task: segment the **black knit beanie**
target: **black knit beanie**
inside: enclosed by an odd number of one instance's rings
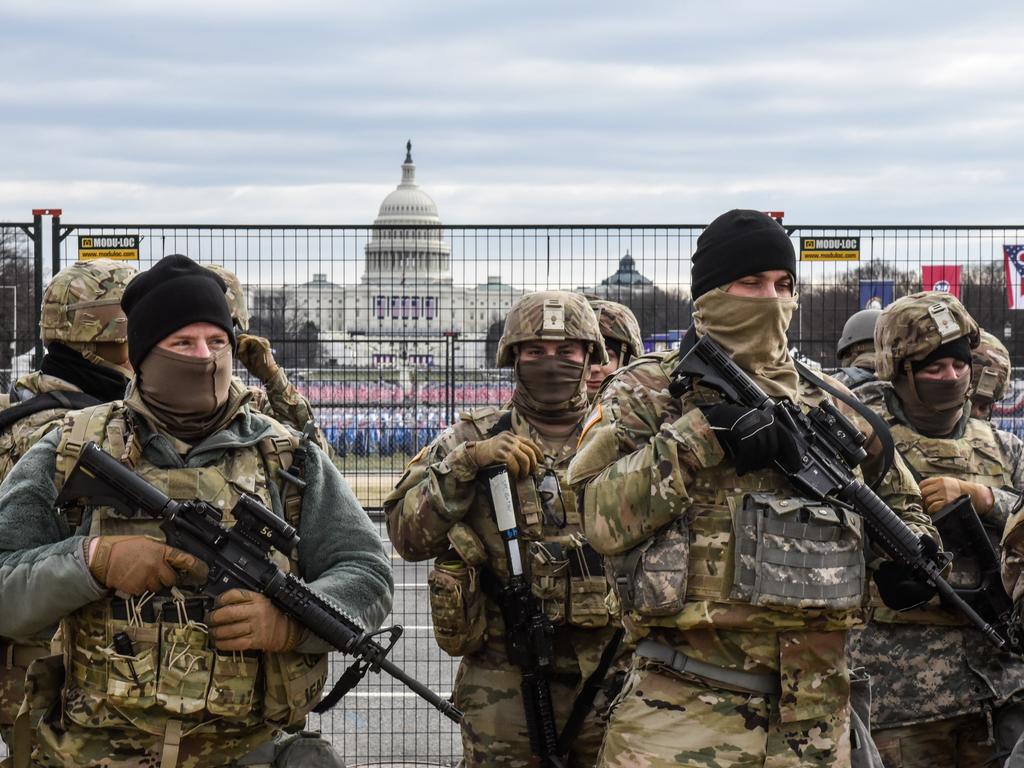
[[[217,274],[201,266],[186,256],[176,254],[165,256],[152,267],[133,278],[124,291],[120,304],[128,319],[128,343],[129,359],[136,372],[152,348],[173,332],[194,322],[208,322],[225,330],[231,339],[232,348],[235,344],[232,316],[226,297],[226,284]]]
[[[962,336],[939,346],[922,360],[912,363],[912,369],[915,373],[932,363],[943,358],[953,358],[971,365],[972,361],[970,343],[968,336]]]
[[[718,217],[709,224],[697,240],[697,247],[692,256],[692,300],[713,289],[730,283],[742,277],[770,270],[783,269],[796,276],[796,256],[790,237],[776,220],[764,213],[752,210],[734,209]]]

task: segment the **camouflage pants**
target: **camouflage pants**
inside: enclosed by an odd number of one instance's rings
[[[686,766],[697,768],[728,768],[734,766],[763,766],[767,768],[790,768],[796,766],[845,767],[851,765],[848,701],[837,701],[831,715],[818,719],[781,723],[776,697],[735,692],[709,687],[682,677],[656,664],[638,660],[632,667],[621,692],[611,706],[610,721],[597,765],[608,768],[652,768]]]
[[[36,734],[38,745],[33,754],[32,766],[40,768],[159,768],[164,739],[141,731],[112,728],[83,728],[79,726],[64,728],[43,721]],[[255,747],[270,740],[274,731],[268,728],[241,736],[218,733],[184,736],[181,740],[175,768],[231,768]]]
[[[535,764],[531,754],[520,688],[521,674],[507,663],[494,664],[477,657],[463,657],[454,684],[453,701],[465,714],[462,726],[462,735],[465,765],[469,768],[499,766],[503,768],[521,768]],[[609,700],[601,690],[572,747],[568,766],[594,766],[606,725]],[[552,696],[559,730],[564,725],[575,700],[579,681],[556,678],[552,683]]]
[[[26,643],[15,643],[6,639],[0,639],[0,739],[10,747],[11,743],[11,729],[20,707],[25,693],[25,677],[28,665],[37,657],[46,655],[49,643],[42,641],[34,641]]]
[[[988,743],[989,735],[988,723],[984,715],[974,714],[914,725],[872,731],[872,736],[879,750],[886,768],[979,768],[996,764],[994,744]]]

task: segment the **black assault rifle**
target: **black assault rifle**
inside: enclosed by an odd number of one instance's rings
[[[55,503],[59,506],[73,506],[83,503],[109,505],[131,516],[142,514],[159,520],[168,544],[191,554],[208,565],[209,577],[204,591],[216,596],[235,587],[265,594],[274,605],[342,653],[353,656],[355,660],[313,712],[321,713],[330,709],[369,672],[386,671],[456,723],[461,722],[463,712],[385,658],[404,630],[398,625],[370,633],[324,597],[310,589],[293,575],[282,571],[269,557],[272,548],[290,556],[299,542],[296,530],[253,496],[243,494],[232,511],[236,523],[230,527],[223,525],[221,511],[203,500],[176,502],[100,449],[94,442],[86,445]],[[373,638],[380,635],[388,636],[383,645]]]
[[[1012,617],[1014,607],[1002,584],[1000,573],[1000,560],[997,548],[973,506],[970,495],[961,495],[933,514],[932,519],[945,544],[953,552],[953,571],[948,578],[955,591],[985,619],[996,626],[1005,634],[1013,651],[1020,654],[1023,641]]]
[[[943,552],[933,559],[925,553],[920,538],[869,488],[850,470],[866,459],[865,436],[837,408],[827,401],[805,413],[789,400],[774,401],[744,372],[710,336],[705,335],[695,342],[671,374],[673,381],[670,390],[677,397],[696,379],[721,393],[728,401],[764,412],[786,430],[795,444],[799,458],[790,467],[777,457],[774,465],[786,476],[797,491],[817,500],[841,505],[861,515],[873,544],[892,560],[909,566],[920,580],[934,587],[945,604],[963,615],[997,648],[1004,649],[1008,641],[966,602],[940,574],[950,560]],[[688,339],[694,336],[691,328]]]
[[[505,625],[506,647],[510,662],[519,668],[521,673],[521,692],[531,752],[540,759],[542,767],[561,768],[565,765],[561,752],[550,684],[554,653],[553,641],[554,629],[524,574],[514,505],[507,467],[493,464],[485,469],[497,526],[504,542],[509,565],[510,579],[498,597]]]

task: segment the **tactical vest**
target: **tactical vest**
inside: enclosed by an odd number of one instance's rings
[[[934,438],[923,436],[905,424],[898,422],[892,423],[890,428],[897,448],[907,462],[923,477],[944,475],[994,488],[1012,487],[1012,476],[1006,467],[1007,463],[990,423],[979,419],[970,418],[962,438]]]
[[[556,625],[566,624],[593,629],[607,626],[610,619],[604,600],[607,590],[601,559],[586,542],[575,496],[565,479],[571,454],[552,467],[539,482],[533,476],[520,480],[512,479],[518,504],[517,513],[520,537],[524,544],[524,570],[531,581],[534,594],[541,602],[548,618]],[[464,519],[486,551],[484,587],[494,592],[509,581],[509,575],[504,546],[498,533],[490,502],[477,507]],[[491,407],[461,414],[461,420],[475,435],[468,439],[481,440],[489,436],[505,412]],[[478,495],[488,494],[485,482],[479,480]]]
[[[750,629],[752,614],[768,612],[774,616],[772,623],[792,628],[802,626],[809,611],[842,627],[860,620],[850,613],[862,607],[866,581],[862,522],[857,514],[797,496],[785,476],[773,469],[762,469],[739,477],[729,461],[697,471],[685,488],[692,502],[685,513],[629,552],[606,559],[615,596],[632,624],[680,628],[709,625]],[[709,389],[685,393],[680,400],[684,412],[718,396]],[[801,382],[803,401],[811,406],[825,398],[825,394]],[[675,363],[661,363],[667,377]],[[725,605],[737,606],[736,610],[723,609]]]
[[[255,745],[266,738],[268,724],[276,728],[300,724],[319,698],[327,673],[327,656],[296,653],[224,652],[214,650],[203,621],[212,601],[200,592],[176,587],[169,593],[124,600],[113,596],[93,602],[63,620],[65,682],[62,696],[65,718],[82,728],[135,728],[154,735],[163,735],[170,719],[180,721],[183,733],[227,733],[243,739],[251,732]],[[115,402],[71,414],[65,423],[57,450],[55,484],[59,490],[85,444],[91,440],[174,500],[202,499],[222,510],[227,526],[234,522],[231,511],[242,492],[254,495],[298,527],[301,495],[288,483],[279,494],[269,491],[279,469],[288,469],[298,441],[280,425],[257,445],[228,451],[219,465],[199,468],[160,468],[140,459],[141,451],[134,434],[131,414],[121,402]],[[164,539],[157,521],[143,517],[127,517],[111,507],[89,507],[82,522],[89,535],[146,535]],[[280,555],[278,566],[294,571],[297,564]]]

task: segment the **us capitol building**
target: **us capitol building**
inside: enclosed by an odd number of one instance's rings
[[[484,285],[453,285],[451,273],[451,247],[444,239],[436,202],[416,183],[416,170],[409,141],[400,184],[382,202],[365,247],[364,270],[359,284],[339,285],[329,281],[326,274],[315,273],[310,282],[252,291],[254,315],[274,306],[286,308],[289,326],[311,322],[317,326],[325,361],[341,367],[422,367],[443,366],[446,355],[452,356],[458,368],[493,367],[493,359],[488,359],[487,333],[497,323],[502,323],[509,309],[523,291],[490,277]]]
[[[400,184],[382,202],[364,248],[363,275],[358,283],[339,285],[328,280],[326,273],[315,273],[309,282],[271,288],[250,286],[247,290],[253,314],[284,316],[287,330],[300,329],[310,323],[315,325],[325,367],[399,369],[444,367],[447,359],[462,369],[493,368],[495,346],[508,310],[524,292],[491,276],[481,285],[455,285],[451,276],[451,245],[445,241],[436,202],[416,183],[416,170],[409,141]],[[620,260],[618,270],[589,291],[613,299],[653,289],[653,283],[638,272],[628,251]]]

